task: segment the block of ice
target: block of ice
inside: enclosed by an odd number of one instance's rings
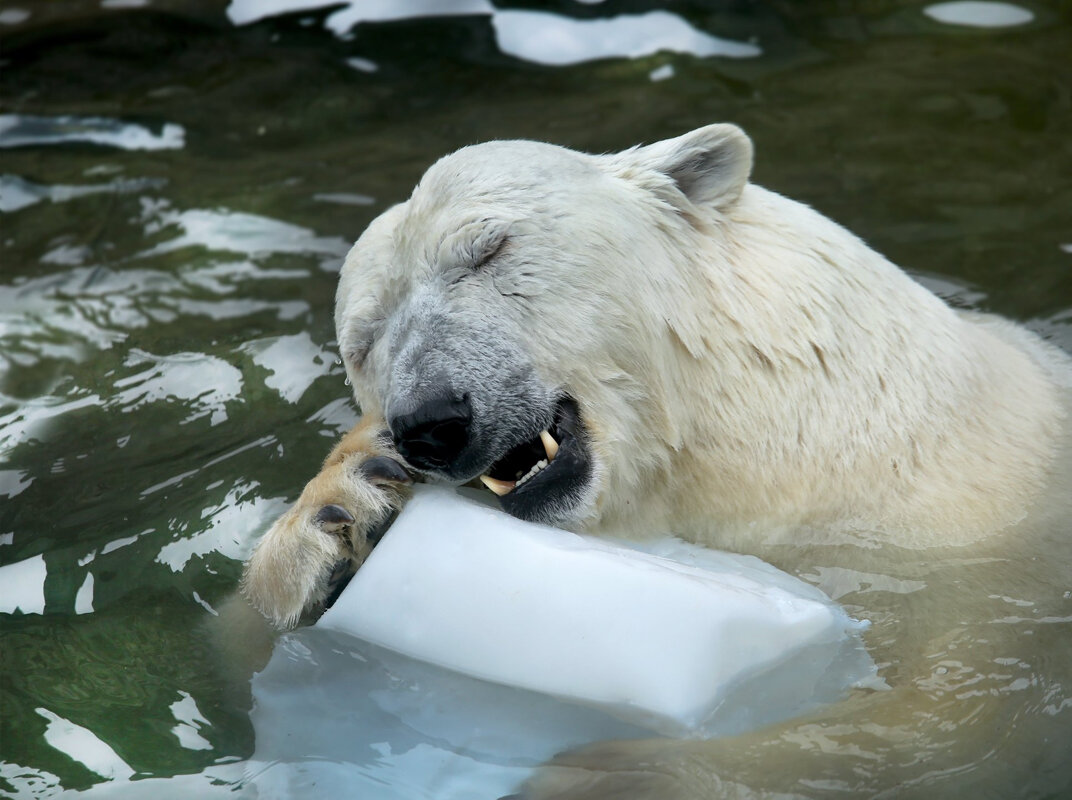
[[[813,703],[816,694],[842,692],[848,683],[873,675],[854,635],[861,627],[818,590],[753,558],[705,551],[663,538],[652,553],[521,521],[442,487],[418,487],[415,495],[333,607],[318,621],[318,627],[347,633],[402,654],[478,678],[600,708],[624,720],[674,735],[708,735],[736,715],[758,717],[735,698],[755,698],[756,690],[779,707],[776,717]],[[857,651],[852,667],[831,672],[827,668],[850,650]]]

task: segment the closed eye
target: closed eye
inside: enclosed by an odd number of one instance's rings
[[[504,237],[492,248],[486,251],[480,256],[470,260],[470,263],[447,270],[445,274],[449,285],[453,285],[458,283],[468,276],[482,271],[488,268],[504,250],[509,242],[508,238]]]
[[[384,321],[384,316],[353,322],[348,326],[346,334],[340,344],[340,351],[347,362],[355,369],[360,369],[363,365]]]
[[[483,268],[501,254],[506,248],[510,240],[508,236],[504,235],[480,257],[477,259],[472,268],[475,272]]]
[[[510,223],[500,220],[483,219],[462,226],[443,239],[438,248],[437,262],[450,282],[454,284],[459,279],[454,270],[462,270],[468,273],[475,272],[485,267],[499,255],[507,244],[509,239]]]

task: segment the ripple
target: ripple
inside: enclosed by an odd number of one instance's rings
[[[98,395],[93,394],[65,400],[57,397],[42,397],[18,404],[12,412],[0,416],[0,456],[4,456],[9,450],[19,443],[31,439],[45,439],[55,420],[62,415],[82,408],[99,406],[103,403]],[[6,400],[0,395],[0,402]]]
[[[307,421],[320,423],[324,426],[321,430],[326,434],[341,435],[351,429],[357,422],[359,418],[348,396],[333,400],[312,414]]]
[[[265,384],[279,393],[282,398],[291,403],[297,403],[305,392],[315,380],[331,373],[333,360],[331,353],[313,341],[309,333],[303,332],[293,335],[281,336],[249,342],[240,348],[250,355],[254,363],[271,373],[265,380]]]
[[[7,761],[0,760],[0,782],[13,788],[15,797],[42,798],[54,796],[63,791],[59,777],[44,770],[21,766]]]
[[[805,574],[803,577],[821,588],[827,595],[836,600],[853,593],[885,592],[896,594],[911,594],[927,588],[927,584],[923,581],[897,578],[889,575],[860,571],[841,567],[827,566],[815,566],[815,574]]]
[[[347,2],[326,17],[325,25],[339,37],[348,38],[353,28],[363,23],[464,15],[491,17],[499,49],[504,53],[536,64],[560,66],[610,58],[637,58],[663,51],[691,54],[700,57],[750,58],[763,54],[759,46],[716,37],[692,27],[683,17],[663,10],[583,20],[548,12],[498,9],[488,0],[461,0],[448,4],[435,0],[363,0],[359,2]],[[274,16],[324,8],[330,4],[322,0],[232,0],[227,10],[228,18],[236,25],[249,24]],[[353,67],[365,69],[373,63],[361,58]]]
[[[162,401],[182,403],[190,410],[182,422],[186,423],[209,415],[211,424],[215,425],[227,420],[225,404],[240,397],[243,385],[242,374],[237,368],[219,358],[201,353],[183,352],[162,356],[135,349],[126,358],[124,366],[142,368],[135,374],[115,381],[116,394],[108,400],[106,407],[118,407],[125,411],[133,411],[148,403]]]
[[[44,708],[36,708],[36,712],[48,721],[44,737],[46,742],[55,749],[82,764],[93,772],[105,778],[123,780],[128,779],[134,775],[134,771],[109,745],[88,729],[73,723]]]
[[[10,213],[46,200],[56,203],[61,203],[87,196],[105,193],[123,194],[159,189],[167,185],[167,180],[154,178],[120,179],[106,183],[82,185],[48,185],[31,182],[16,175],[2,174],[0,178],[0,212]]]
[[[999,2],[965,1],[933,4],[924,8],[923,13],[932,19],[946,24],[980,28],[1002,28],[1019,26],[1029,23],[1034,19],[1034,15],[1030,10],[1009,3]]]
[[[391,21],[424,17],[437,17],[492,14],[496,10],[488,0],[456,0],[447,4],[440,0],[362,0],[358,2],[333,3],[328,0],[232,0],[226,11],[228,17],[234,25],[246,25],[271,17],[334,6],[342,6],[327,17],[326,26],[339,36],[345,36],[355,25],[365,22]]]
[[[689,54],[699,57],[751,58],[762,54],[761,49],[754,45],[716,37],[694,28],[679,16],[665,11],[655,11],[634,15],[624,15],[603,19],[580,20],[546,12],[528,11],[500,11],[492,17],[500,49],[505,53],[537,64],[561,66],[609,58],[637,58],[665,51]]]
[[[94,578],[92,573],[87,571],[85,578],[75,597],[75,614],[83,614],[94,612],[93,601]]]
[[[178,212],[155,205],[147,208],[148,214],[156,216],[155,223],[149,226],[150,233],[171,225],[178,226],[183,233],[140,254],[141,257],[150,257],[193,246],[203,247],[209,250],[243,254],[253,257],[274,253],[327,255],[339,260],[345,256],[353,244],[339,237],[320,237],[307,228],[258,215],[239,212],[194,209]]]
[[[317,201],[343,205],[368,206],[375,204],[375,198],[365,195],[354,193],[318,193],[313,195],[313,199]]]
[[[7,8],[0,11],[0,25],[18,25],[29,19],[31,15],[29,11],[17,8]]]
[[[246,558],[257,536],[286,509],[287,503],[281,498],[268,498],[252,496],[257,483],[241,483],[230,490],[223,502],[215,508],[205,508],[201,516],[212,518],[207,527],[190,536],[176,539],[163,546],[156,557],[157,562],[166,566],[176,573],[182,572],[193,558],[213,553],[218,553],[240,562]]]
[[[203,716],[194,699],[189,693],[179,690],[180,699],[168,707],[178,723],[172,729],[172,733],[178,738],[180,746],[194,750],[212,750],[212,744],[199,734],[203,727],[209,725],[208,720]]]
[[[43,556],[39,555],[0,567],[0,613],[13,613],[17,610],[24,614],[43,614],[45,606],[44,585],[47,575],[47,568]]]
[[[32,484],[33,480],[28,475],[28,471],[24,470],[0,470],[0,497],[11,499],[21,493]],[[4,543],[0,538],[0,544]]]
[[[0,148],[59,145],[75,143],[86,143],[119,148],[125,150],[157,150],[180,149],[185,146],[185,129],[176,123],[165,123],[158,134],[143,125],[102,117],[59,116],[53,117],[15,114],[0,114]]]
[[[307,228],[262,216],[225,210],[173,209],[168,202],[142,196],[140,220],[145,234],[137,238],[140,245],[148,236],[158,239],[155,245],[126,257],[114,255],[107,264],[92,264],[94,257],[108,249],[57,238],[39,262],[72,269],[32,278],[18,278],[10,285],[0,285],[0,366],[30,366],[44,359],[85,360],[97,351],[110,349],[134,331],[159,323],[174,322],[181,314],[223,320],[271,312],[281,321],[293,320],[310,310],[307,301],[292,296],[269,300],[255,297],[248,282],[298,280],[310,277],[310,268],[296,266],[292,257],[285,267],[270,269],[257,262],[278,254],[312,256],[322,270],[336,271],[351,244],[340,237],[322,236]],[[120,181],[88,187],[46,186],[3,175],[0,179],[0,200],[12,209],[45,199],[61,201],[92,193],[136,191],[159,184],[151,180]],[[214,254],[207,259],[190,259],[194,265],[164,258],[158,270],[135,266],[131,262],[147,262],[195,246]],[[250,260],[235,260],[235,253]]]

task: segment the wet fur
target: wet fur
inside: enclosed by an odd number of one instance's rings
[[[261,538],[246,564],[241,583],[241,595],[279,630],[289,630],[305,617],[313,617],[322,610],[330,590],[329,579],[337,562],[348,560],[356,571],[372,550],[367,536],[394,511],[400,508],[407,494],[405,486],[392,481],[374,481],[362,474],[361,465],[374,457],[394,454],[389,441],[382,436],[382,424],[367,417],[338,443],[326,460],[320,473],[306,485],[299,499]],[[354,524],[327,532],[317,520],[318,513],[327,505],[336,505],[346,510],[354,519]]]
[[[476,393],[482,448],[452,481],[468,480],[521,430],[528,436],[556,393],[569,392],[584,415],[596,464],[588,491],[578,504],[548,511],[561,526],[592,532],[669,531],[717,547],[753,553],[809,579],[876,624],[867,641],[893,691],[855,694],[849,701],[774,728],[709,743],[654,740],[603,743],[558,757],[521,790],[526,798],[683,798],[816,796],[935,797],[969,765],[998,792],[1031,782],[1021,770],[1005,783],[989,737],[1017,712],[1015,697],[961,690],[1016,654],[1034,663],[1031,646],[1012,625],[992,624],[1005,600],[1040,593],[1040,612],[1058,617],[1072,553],[1069,541],[1068,357],[1022,329],[990,316],[956,313],[857,238],[807,207],[747,183],[752,145],[734,126],[711,126],[673,140],[606,156],[591,156],[532,142],[498,142],[465,149],[433,165],[410,199],[375,220],[349,255],[340,279],[335,326],[366,430],[439,380]],[[244,583],[247,595],[272,617],[289,624],[308,606],[341,544],[318,539],[307,523],[319,502],[369,503],[365,521],[382,514],[386,501],[329,460],[326,470],[257,548]],[[1054,732],[1041,715],[1021,744],[1052,772]],[[838,575],[891,580],[895,590],[874,592],[860,578],[846,591]],[[950,662],[968,672],[962,687],[938,668]],[[368,458],[362,444],[344,458]],[[347,545],[361,557],[360,535]]]
[[[1054,375],[1067,369],[1067,357],[1004,320],[957,313],[852,234],[809,208],[749,183],[752,143],[733,125],[713,125],[672,140],[607,156],[591,156],[535,142],[494,142],[463,149],[431,166],[409,200],[376,219],[350,252],[339,280],[335,327],[356,398],[366,414],[381,416],[443,385],[473,396],[475,442],[460,468],[436,477],[457,482],[474,478],[512,444],[537,432],[552,399],[565,393],[576,400],[590,434],[594,477],[581,501],[547,515],[557,525],[596,532],[670,530],[701,543],[750,551],[746,530],[757,523],[791,532],[796,526],[866,528],[890,544],[963,544],[1021,520],[1052,461],[1063,420]]]

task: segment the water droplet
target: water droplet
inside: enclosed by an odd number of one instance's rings
[[[335,365],[342,365],[343,362],[342,359],[337,357],[335,360]]]
[[[351,384],[351,382],[349,378],[346,378],[344,382],[346,386],[350,386]]]

